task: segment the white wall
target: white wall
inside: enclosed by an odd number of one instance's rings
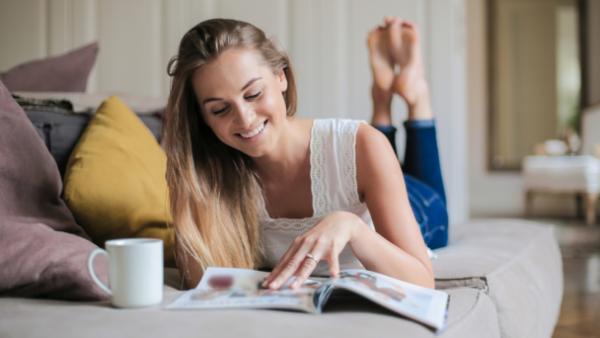
[[[22,61],[63,52],[98,39],[100,46],[98,61],[89,85],[90,91],[115,92],[164,97],[168,94],[169,79],[166,74],[166,65],[170,57],[175,54],[180,37],[197,22],[212,17],[229,17],[247,20],[262,28],[288,50],[297,72],[300,99],[299,114],[311,117],[341,117],[369,119],[371,106],[369,94],[370,80],[366,48],[366,33],[386,15],[400,16],[414,21],[421,29],[424,51],[432,93],[432,103],[439,120],[439,141],[451,217],[454,222],[464,221],[468,214],[466,134],[465,4],[463,0],[252,0],[0,0],[0,43],[3,47],[0,57],[0,69],[4,70]],[[404,108],[396,103],[394,119],[398,122],[405,113]]]
[[[469,168],[470,176],[469,185],[471,214],[475,216],[500,215],[512,215],[520,213],[523,204],[521,188],[522,182],[519,174],[511,172],[493,173],[488,171],[487,164],[488,102],[487,69],[487,29],[485,0],[468,0],[468,22],[467,37],[469,42],[468,61],[468,105],[469,109],[468,136],[470,140],[469,145]]]

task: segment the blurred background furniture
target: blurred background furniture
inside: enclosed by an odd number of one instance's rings
[[[596,219],[596,207],[598,198],[600,194],[600,159],[598,158],[600,149],[600,103],[584,110],[582,118],[582,136],[583,141],[581,155],[569,156],[527,156],[523,161],[523,183],[525,194],[525,210],[527,215],[531,215],[534,193],[563,193],[581,195],[585,202],[585,218],[588,225],[594,224]]]

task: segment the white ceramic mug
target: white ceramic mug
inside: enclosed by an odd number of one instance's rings
[[[99,287],[111,295],[111,303],[117,307],[141,307],[159,304],[162,300],[163,284],[163,243],[161,239],[139,238],[120,239],[110,240],[105,243],[106,251],[102,249],[95,249],[88,258],[88,269],[93,279]],[[93,265],[94,257],[99,254],[107,255],[109,268],[109,282],[110,288],[97,278]]]

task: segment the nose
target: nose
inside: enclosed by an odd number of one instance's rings
[[[256,115],[254,110],[252,106],[246,103],[242,103],[237,106],[236,111],[236,121],[237,125],[243,128],[250,128],[255,120]]]

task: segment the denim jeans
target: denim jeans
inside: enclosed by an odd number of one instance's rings
[[[404,123],[406,134],[406,142],[404,162],[402,166],[410,204],[426,244],[429,248],[434,249],[446,246],[448,241],[448,216],[445,192],[438,151],[435,124],[434,120],[409,120]],[[396,127],[390,126],[374,126],[387,137],[396,152],[395,141]]]

